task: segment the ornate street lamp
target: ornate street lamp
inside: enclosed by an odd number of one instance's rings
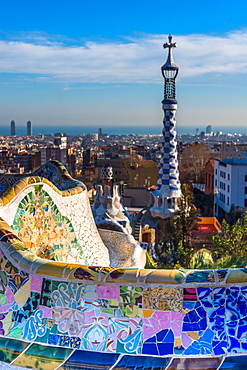
[[[178,74],[179,69],[177,65],[175,63],[173,59],[172,53],[172,49],[177,47],[177,43],[172,43],[172,35],[168,35],[168,42],[163,45],[164,48],[168,48],[168,55],[166,63],[161,67],[162,74],[164,78],[164,100],[175,100],[176,98],[175,80]]]

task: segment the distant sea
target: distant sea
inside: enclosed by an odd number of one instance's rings
[[[79,135],[91,133],[98,133],[98,126],[89,125],[82,125],[74,126],[70,125],[64,126],[65,125],[58,126],[50,125],[32,125],[32,134],[34,135],[45,134],[66,133],[69,135]],[[117,125],[115,126],[99,126],[102,128],[102,132],[110,135],[119,134],[161,134],[162,130],[162,121],[160,125],[140,126],[141,125],[131,126],[126,125],[122,126]],[[239,134],[247,134],[247,126],[234,126],[216,127],[212,126],[212,131],[216,133],[219,131],[223,132],[225,134],[229,133],[232,134],[236,133]],[[196,130],[198,129],[198,133],[205,131],[205,127],[199,126],[181,126],[178,124],[176,128],[178,134],[196,134]],[[16,125],[16,136],[25,136],[27,131],[26,130],[26,126],[20,126]],[[0,136],[3,135],[5,136],[10,135],[10,126],[4,125],[0,125]]]

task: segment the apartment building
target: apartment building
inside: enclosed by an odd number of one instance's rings
[[[215,213],[216,217],[220,220],[224,218],[228,219],[228,215],[230,211],[232,205],[239,209],[243,209],[247,208],[247,158],[239,159],[241,158],[233,158],[231,159],[218,159],[214,161],[215,165],[214,172],[214,181],[215,203]]]

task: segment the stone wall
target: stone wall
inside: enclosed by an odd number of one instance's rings
[[[107,248],[109,252],[110,266],[127,268],[125,267],[134,267],[143,268],[146,263],[146,252],[134,238],[132,235],[127,234],[120,232],[102,229],[98,229],[99,233]]]

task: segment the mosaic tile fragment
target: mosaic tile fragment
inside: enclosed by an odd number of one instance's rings
[[[173,359],[171,363],[166,369],[167,370],[217,370],[221,362],[222,361],[220,357],[218,358],[180,358],[182,359],[177,358]]]
[[[118,360],[119,354],[103,353],[76,350],[64,364],[59,367],[59,370],[68,370],[72,369],[81,370],[109,370],[116,362]]]
[[[56,369],[59,365],[63,363],[66,358],[70,355],[72,350],[70,349],[61,348],[48,346],[43,346],[36,344],[32,344],[27,350],[27,351],[20,355],[13,363],[14,366],[18,366],[29,367],[36,369],[43,370],[52,370]]]

